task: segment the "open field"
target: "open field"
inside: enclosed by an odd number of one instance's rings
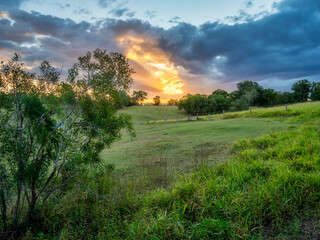
[[[229,157],[228,150],[234,141],[242,138],[255,137],[260,136],[266,133],[276,132],[290,128],[295,128],[296,124],[288,123],[284,121],[269,119],[234,119],[210,121],[187,122],[166,124],[146,125],[135,124],[135,128],[137,133],[137,137],[131,141],[130,137],[125,135],[122,140],[114,144],[111,148],[104,151],[102,156],[107,163],[114,164],[116,169],[124,169],[132,167],[139,167],[141,161],[156,161],[161,157],[166,157],[173,164],[178,164],[180,168],[192,164],[196,153],[200,148],[207,152],[209,161],[220,160]]]
[[[113,174],[109,175],[102,171],[93,169],[84,180],[92,190],[80,187],[81,197],[68,196],[61,200],[61,212],[68,215],[69,223],[64,223],[61,238],[89,238],[99,232],[99,237],[114,239],[122,238],[127,239],[316,239],[320,236],[319,213],[318,209],[320,192],[319,181],[319,110],[320,103],[316,102],[289,106],[299,113],[292,117],[287,117],[286,112],[280,109],[254,109],[262,113],[246,118],[245,112],[239,113],[233,119],[219,119],[212,121],[182,122],[176,123],[142,125],[139,120],[154,116],[159,109],[163,110],[158,116],[165,114],[166,107],[139,107],[139,114],[132,108],[125,109],[120,112],[132,113],[137,136],[131,143],[128,135],[103,152],[104,163],[114,164]],[[106,200],[95,197],[91,190],[106,196]],[[173,117],[177,115],[178,110],[173,107],[168,108]],[[75,204],[68,204],[71,198]],[[169,179],[177,174],[181,176]],[[132,178],[125,177],[132,174]]]
[[[138,106],[140,107],[127,108],[119,112],[133,115],[133,120],[137,134],[137,137],[131,141],[130,137],[124,133],[124,137],[110,148],[105,150],[102,155],[103,158],[107,163],[114,164],[116,169],[140,168],[141,162],[152,162],[164,157],[173,165],[181,169],[192,165],[196,154],[200,149],[207,152],[207,161],[213,161],[222,160],[229,157],[228,149],[234,141],[242,138],[255,137],[272,132],[276,132],[296,127],[296,123],[289,123],[280,119],[262,119],[258,118],[236,119],[232,119],[209,121],[181,122],[177,123],[142,125],[140,121],[150,119],[154,116],[160,117],[165,115],[174,117],[179,116],[186,116],[183,112],[179,111],[177,107],[155,106]]]
[[[266,109],[253,109],[258,113],[247,117],[247,112],[240,112],[227,119],[219,119],[220,114],[211,121],[191,121],[162,124],[141,124],[140,121],[155,116],[170,115],[174,118],[178,114],[185,115],[173,107],[137,107],[124,109],[119,112],[132,114],[137,136],[132,142],[125,132],[122,139],[102,152],[103,163],[84,165],[71,188],[65,194],[57,195],[56,202],[52,202],[45,208],[48,218],[45,222],[48,231],[33,239],[320,239],[320,212],[319,208],[320,194],[320,145],[319,128],[320,102],[293,105],[290,106],[296,114],[288,115],[285,109],[270,108]]]

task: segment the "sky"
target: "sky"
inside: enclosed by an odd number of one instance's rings
[[[7,60],[16,52],[20,54],[28,70],[35,71],[40,62],[47,59],[56,67],[62,70],[62,79],[66,74],[68,68],[82,55],[97,48],[105,49],[111,52],[120,52],[126,55],[136,72],[133,76],[134,84],[131,90],[143,90],[147,92],[149,100],[158,94],[162,99],[179,98],[188,93],[200,93],[209,94],[220,88],[229,91],[235,90],[238,82],[246,80],[256,81],[265,88],[272,88],[279,91],[289,91],[295,81],[306,78],[311,81],[320,81],[320,0],[161,0],[24,0],[0,0],[0,60]]]

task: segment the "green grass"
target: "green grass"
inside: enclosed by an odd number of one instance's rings
[[[140,123],[152,119],[160,119],[165,117],[168,119],[180,118],[184,118],[188,115],[174,106],[136,106],[123,109],[119,112],[132,115],[135,128],[138,136],[132,141],[130,137],[125,133],[122,139],[118,142],[112,145],[111,149],[106,149],[101,155],[105,163],[113,164],[117,170],[130,170],[139,171],[141,165],[159,161],[160,158],[166,158],[170,169],[175,169],[186,170],[193,166],[197,157],[196,156],[201,151],[205,151],[202,155],[206,155],[206,162],[214,162],[224,160],[230,157],[228,150],[234,141],[242,138],[257,137],[267,133],[280,131],[286,129],[294,128],[297,123],[289,123],[280,118],[276,119],[269,118],[261,119],[254,118],[238,119],[229,119],[210,121],[175,122],[164,124],[153,124],[145,125]]]
[[[320,116],[320,102],[318,101],[316,102],[312,102],[300,103],[288,105],[287,110],[286,112],[285,107],[286,106],[281,106],[269,108],[257,108],[253,107],[250,114],[249,110],[245,111],[235,112],[226,113],[224,117],[220,114],[214,116],[215,119],[219,119],[242,118],[249,118],[278,117],[294,117],[298,116],[303,115],[306,119],[311,117]]]
[[[246,112],[235,113],[230,119],[221,119],[221,115],[217,115],[213,121],[181,122],[175,123],[142,125],[140,121],[148,119],[152,116],[170,115],[174,117],[179,113],[176,107],[139,107],[123,109],[122,113],[132,113],[137,136],[133,141],[124,133],[123,139],[103,152],[103,164],[89,168],[85,167],[76,184],[68,193],[60,196],[52,208],[48,207],[48,223],[49,229],[45,237],[56,239],[320,239],[319,213],[320,201],[320,103],[290,104],[288,113],[282,108],[253,109],[251,116]]]
[[[177,110],[179,109],[175,106],[135,106],[126,108],[120,110],[119,113],[126,113],[132,115],[133,119],[133,122],[136,124],[142,123],[146,121],[163,120],[165,119],[163,118],[170,119],[174,119],[181,118],[185,118],[188,116],[186,112],[182,110]]]
[[[293,131],[269,134],[259,138],[239,140],[232,149],[236,155],[231,161],[222,163],[213,168],[206,168],[184,177],[169,190],[159,190],[141,200],[143,206],[129,226],[129,230],[134,238],[175,239],[318,239],[320,227],[318,223],[319,218],[320,184],[320,133],[319,120],[310,124],[306,124]]]
[[[136,125],[137,136],[132,142],[129,136],[125,135],[122,140],[114,144],[110,149],[106,149],[102,155],[105,162],[115,165],[116,169],[125,169],[139,166],[142,160],[147,161],[153,161],[161,157],[165,156],[174,164],[178,164],[182,167],[192,164],[194,159],[194,155],[197,150],[204,147],[208,151],[208,156],[209,160],[223,159],[228,156],[228,149],[235,140],[247,137],[256,137],[271,132],[275,132],[290,128],[294,128],[296,124],[291,124],[281,121],[275,121],[271,119],[232,119],[228,120],[189,122],[170,124],[142,125]]]

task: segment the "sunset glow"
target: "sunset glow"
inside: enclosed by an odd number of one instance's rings
[[[125,36],[118,39],[120,45],[126,48],[126,56],[131,60],[143,67],[152,77],[151,79],[144,79],[143,83],[150,86],[161,89],[161,93],[165,94],[174,95],[179,95],[183,93],[183,80],[179,77],[179,73],[176,67],[170,60],[170,56],[159,48],[153,40],[149,38],[145,38],[129,36]]]

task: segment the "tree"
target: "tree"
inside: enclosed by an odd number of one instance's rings
[[[177,100],[179,99],[169,99],[168,102],[168,106],[177,106],[179,101]]]
[[[160,96],[155,96],[153,99],[154,104],[152,105],[158,105],[156,106],[160,105],[161,101],[160,100]]]
[[[210,107],[210,110],[214,110],[214,112],[222,112],[224,110],[228,110],[230,106],[230,102],[226,95],[225,94],[215,93],[208,97],[208,99],[214,99],[215,103],[214,102],[214,107]]]
[[[252,90],[253,89],[257,90],[258,91],[263,88],[256,82],[246,80],[246,81],[239,82],[237,85],[237,86],[239,93],[240,96],[245,94],[247,92]]]
[[[311,85],[311,84],[308,80],[304,79],[297,82],[292,86],[291,90],[294,91],[295,98],[297,102],[303,102],[307,101],[309,96]]]
[[[295,103],[295,97],[294,93],[290,92],[283,92],[282,94],[281,92],[280,99],[280,103],[285,104]]]
[[[123,90],[119,90],[121,91],[118,91],[118,98],[119,98],[117,102],[118,102],[118,104],[117,108],[119,109],[121,108],[130,106],[131,104],[130,99],[131,101],[131,99],[127,92]]]
[[[238,92],[238,97],[243,104],[242,103],[243,106],[254,105],[256,106],[263,105],[263,101],[262,96],[263,87],[262,87],[256,82],[245,80],[247,81],[240,82],[237,84]]]
[[[225,97],[228,97],[229,95],[227,92],[227,91],[220,89],[215,90],[212,94],[213,95],[221,95]]]
[[[281,93],[277,92],[273,89],[267,88],[269,89],[264,89],[262,90],[261,99],[261,106],[273,106],[279,104],[281,104]]]
[[[141,91],[134,91],[133,94],[132,98],[133,97],[135,101],[136,102],[137,102],[141,104],[142,106],[143,101],[147,99],[148,98],[146,98],[148,94],[146,93],[148,92],[143,91],[139,90]]]
[[[320,82],[314,82],[312,83],[311,92],[311,96],[310,96],[313,102],[314,101],[319,101],[320,99]]]
[[[132,84],[131,75],[134,71],[130,67],[127,59],[119,53],[109,53],[104,50],[98,49],[79,58],[69,71],[67,81],[59,83],[59,73],[46,61],[40,65],[40,75],[32,74],[25,71],[18,55],[16,55],[7,63],[2,64],[0,72],[0,208],[2,220],[0,226],[4,231],[12,225],[21,226],[32,223],[40,223],[39,218],[47,201],[52,198],[65,187],[72,186],[72,181],[77,174],[86,164],[100,161],[100,152],[105,148],[121,137],[121,130],[125,127],[133,138],[134,136],[130,116],[116,113],[119,90],[128,90]]]
[[[213,99],[208,99],[208,96],[200,94],[192,95],[188,94],[181,99],[180,100],[178,104],[178,108],[180,109],[184,109],[187,113],[198,114],[204,114],[211,113],[215,112],[216,104],[215,100]]]

